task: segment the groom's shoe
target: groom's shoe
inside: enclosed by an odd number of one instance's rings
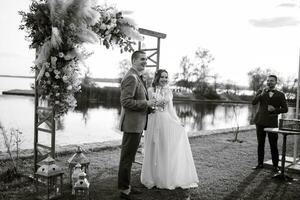
[[[140,189],[134,188],[132,186],[130,194],[142,194],[142,191],[138,190]]]
[[[257,170],[265,168],[264,167],[264,165],[263,164],[259,164],[251,169],[256,170]]]
[[[142,200],[142,199],[135,196],[134,198],[133,195],[129,194],[126,194],[122,192],[120,194],[120,199],[125,200]]]

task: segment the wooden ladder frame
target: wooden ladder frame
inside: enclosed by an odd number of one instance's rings
[[[38,163],[49,155],[53,158],[55,158],[55,113],[53,107],[43,106],[39,105],[41,104],[40,96],[38,92],[38,85],[37,74],[36,72],[35,81],[35,96],[34,117],[34,172],[36,172],[38,168]],[[39,143],[39,134],[42,133],[51,134],[51,146],[49,146]],[[43,124],[45,125],[49,128],[42,128],[41,126]],[[42,151],[42,150],[46,150],[47,151]]]
[[[148,67],[156,67],[156,71],[157,70],[159,69],[160,61],[160,41],[161,39],[165,39],[167,35],[163,33],[156,32],[151,30],[140,28],[139,29],[139,33],[143,35],[153,37],[157,39],[157,43],[156,47],[152,48],[148,48],[142,49],[141,45],[141,41],[138,42],[138,50],[144,51],[147,52],[151,52],[151,53],[148,57],[147,55],[147,59],[151,61],[153,64],[145,66]],[[156,55],[156,59],[155,59],[152,57]]]

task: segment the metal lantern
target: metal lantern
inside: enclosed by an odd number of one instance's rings
[[[75,167],[75,169],[74,169],[71,177],[72,181],[72,194],[74,195],[75,193],[74,186],[77,181],[78,181],[79,177],[80,174],[82,173],[81,166],[78,162],[77,165]]]
[[[83,152],[81,147],[78,146],[76,153],[68,160],[69,166],[69,172],[70,184],[72,184],[72,177],[71,177],[75,167],[78,162],[81,166],[81,170],[87,174],[88,176],[88,168],[90,163],[88,159],[82,152]]]
[[[62,169],[58,166],[55,164],[55,160],[51,157],[50,156],[40,162],[42,163],[35,174],[35,185],[37,192],[38,196],[36,197],[39,199],[46,200],[58,198],[62,196],[63,175],[64,173]]]
[[[79,174],[79,178],[78,180],[75,184],[74,186],[75,194],[75,199],[78,200],[88,200],[89,198],[89,188],[90,184],[86,178],[86,173],[82,172]]]

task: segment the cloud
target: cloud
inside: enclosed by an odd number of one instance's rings
[[[300,24],[300,20],[297,19],[292,17],[276,17],[272,18],[265,18],[256,20],[256,19],[249,20],[249,23],[253,25],[253,26],[260,27],[274,28],[288,26],[296,26]]]
[[[297,7],[297,4],[293,3],[281,3],[283,4],[279,4],[278,7],[287,7],[292,8],[293,7]]]

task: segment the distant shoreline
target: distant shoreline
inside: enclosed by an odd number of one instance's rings
[[[234,103],[245,104],[249,104],[252,102],[245,101],[241,101],[223,100],[207,100],[195,99],[181,98],[175,97],[174,100],[174,102],[183,102],[200,103]],[[30,96],[34,96],[34,90],[28,90],[12,89],[14,90],[10,90],[4,91],[1,93],[4,95],[13,95]]]
[[[242,101],[226,100],[207,100],[195,99],[179,98],[177,97],[173,99],[175,103],[176,102],[183,102],[200,103],[230,103],[247,104],[251,104],[251,102],[249,101]]]
[[[14,90],[10,90],[4,91],[1,93],[4,95],[13,95],[28,96],[34,96],[35,94],[34,95],[34,90],[26,90],[16,89],[12,89]]]

